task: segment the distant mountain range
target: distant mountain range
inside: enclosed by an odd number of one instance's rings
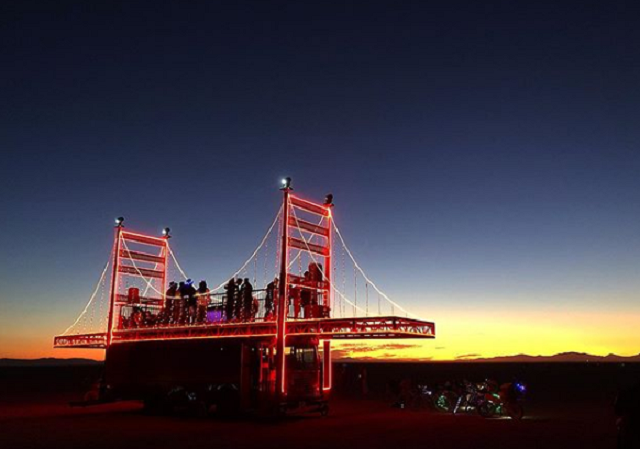
[[[44,367],[67,366],[77,366],[98,365],[104,362],[89,359],[79,358],[62,359],[52,358],[28,359],[20,359],[0,358],[0,367]]]
[[[621,356],[614,354],[610,354],[606,356],[597,356],[586,353],[574,352],[566,352],[548,356],[534,356],[522,354],[489,358],[458,358],[454,361],[463,362],[614,362],[618,363],[625,362],[640,362],[640,354],[631,356]]]
[[[441,363],[455,362],[462,363],[490,363],[494,362],[513,363],[560,362],[578,362],[582,363],[593,362],[629,363],[640,362],[640,354],[631,356],[622,356],[611,354],[604,356],[599,356],[577,352],[566,352],[548,356],[534,356],[523,354],[485,358],[466,356],[459,357],[454,360],[446,360],[438,361],[414,359],[379,359],[370,357],[356,358],[335,356],[334,361],[345,362],[384,362]],[[51,358],[29,359],[20,359],[0,358],[0,367],[44,367],[67,366],[90,366],[99,365],[104,362],[90,359],[78,358],[63,359]]]
[[[640,354],[631,356],[622,356],[611,354],[604,356],[597,356],[586,353],[574,352],[566,352],[548,356],[533,356],[524,354],[520,354],[511,356],[502,356],[487,358],[479,357],[475,354],[457,357],[455,360],[443,360],[413,359],[393,358],[387,359],[370,357],[366,356],[362,357],[342,357],[338,354],[334,357],[334,361],[345,362],[362,362],[373,363],[377,362],[392,363],[421,363],[502,363],[550,363],[554,362],[563,363],[627,363],[640,362]]]

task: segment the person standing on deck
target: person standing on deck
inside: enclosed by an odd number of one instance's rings
[[[186,287],[185,282],[181,281],[178,286],[177,293],[177,297],[174,301],[173,310],[173,324],[183,324],[184,320],[186,304],[185,293],[185,289]]]
[[[265,303],[265,315],[264,317],[265,321],[271,320],[273,318],[274,308],[274,304],[275,296],[277,289],[277,284],[278,280],[276,276],[273,281],[268,284],[266,288]]]
[[[253,304],[253,287],[248,278],[245,278],[242,287],[241,294],[242,298],[243,316],[243,321],[247,322],[251,321],[252,312]]]
[[[304,318],[310,318],[311,316],[310,312],[311,296],[311,289],[310,291],[311,283],[309,271],[305,271],[304,276],[303,286],[300,292],[300,306],[304,315]]]
[[[210,291],[205,280],[199,282],[199,287],[197,291],[197,307],[196,322],[199,324],[203,324],[206,320],[207,308],[209,301]]]
[[[163,324],[167,324],[172,321],[173,317],[173,311],[177,297],[177,285],[175,281],[171,281],[165,295],[163,315],[163,319],[162,320]]]
[[[235,321],[242,321],[242,312],[243,306],[241,293],[242,285],[241,287],[242,281],[239,277],[235,282],[234,297],[234,308],[233,313]]]
[[[197,308],[197,292],[195,288],[191,279],[187,279],[186,284],[186,288],[185,292],[186,296],[186,304],[187,308],[185,312],[186,312],[186,318],[187,324],[193,324],[195,323]]]
[[[227,290],[226,293],[226,297],[225,310],[226,322],[231,322],[233,318],[233,313],[235,309],[235,292],[236,288],[235,279],[231,278],[227,284],[223,287]]]

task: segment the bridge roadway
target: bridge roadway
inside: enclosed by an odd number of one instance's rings
[[[287,321],[286,336],[316,336],[321,339],[388,339],[411,338],[435,338],[435,324],[431,322],[395,316],[379,317],[331,318]],[[273,320],[241,323],[211,323],[202,325],[174,326],[156,326],[114,330],[112,334],[112,344],[134,341],[201,338],[242,338],[267,339],[276,337],[276,324]],[[54,348],[106,348],[106,332],[89,334],[58,336],[54,338]]]

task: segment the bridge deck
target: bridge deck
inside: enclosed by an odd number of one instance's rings
[[[420,320],[393,316],[381,317],[335,318],[287,321],[287,336],[316,336],[322,339],[387,339],[410,338],[435,338],[435,323]],[[276,338],[276,323],[272,321],[265,322],[232,323],[183,326],[147,327],[114,331],[112,335],[112,343],[149,340],[203,338],[252,338],[257,339]],[[59,336],[54,338],[54,347],[59,348],[106,348],[106,333],[96,333],[94,334]]]

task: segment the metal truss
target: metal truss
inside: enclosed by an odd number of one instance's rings
[[[435,323],[407,318],[390,316],[385,317],[334,318],[286,321],[286,336],[313,336],[323,339],[388,339],[411,338],[435,338]],[[275,321],[259,322],[213,324],[182,326],[152,327],[121,330],[113,330],[112,337],[112,344],[134,341],[215,338],[242,338],[265,339],[275,338],[277,330]],[[58,348],[107,348],[107,333],[102,333],[55,337],[54,346]]]

